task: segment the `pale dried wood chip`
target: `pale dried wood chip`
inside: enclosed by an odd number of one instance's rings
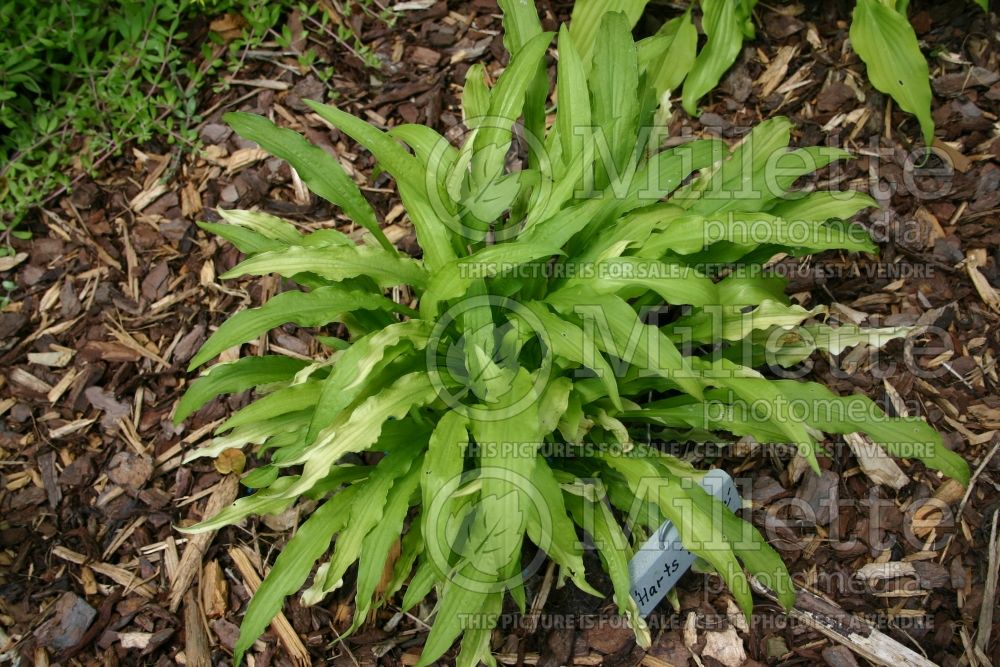
[[[297,634],[283,613],[279,612],[271,622],[270,627],[286,650],[293,663],[302,667],[307,667],[312,663],[308,653]],[[249,554],[241,547],[231,547],[228,552],[251,594],[255,594],[261,583],[260,577],[253,565]]]
[[[170,612],[176,612],[179,607],[184,595],[202,568],[202,557],[213,539],[217,531],[210,531],[191,535],[182,555],[177,570],[176,576],[170,585]],[[238,490],[238,476],[230,475],[221,480],[214,488],[205,508],[204,517],[212,516],[233,502],[236,498]]]
[[[130,208],[136,213],[140,212],[169,190],[169,186],[165,183],[158,183],[146,189],[136,195],[129,203]]]
[[[193,593],[189,590],[184,597],[185,662],[187,667],[211,667],[211,649],[205,619],[199,608]]]
[[[782,84],[774,91],[781,94],[787,94],[799,88],[813,84],[813,80],[807,78],[811,72],[812,67],[811,64],[807,64],[796,71]]]
[[[909,483],[909,478],[892,458],[879,446],[874,443],[865,435],[858,433],[844,434],[845,440],[856,457],[863,472],[874,482],[898,490],[902,488]]]
[[[788,613],[792,618],[821,633],[830,639],[844,645],[859,655],[876,664],[888,667],[934,667],[934,663],[880,631],[864,619],[847,612],[835,604],[803,589],[798,589],[796,604]],[[777,602],[777,597],[752,576],[750,582],[753,589],[759,594]]]
[[[153,633],[136,631],[124,632],[118,633],[118,638],[123,649],[145,649],[149,644]]]
[[[26,260],[28,257],[28,253],[21,252],[12,256],[0,257],[0,272],[10,271],[11,270]]]
[[[227,602],[228,598],[228,584],[224,574],[217,560],[210,560],[205,564],[200,581],[200,590],[201,604],[204,614],[209,618],[218,618],[224,616],[228,608]]]
[[[181,191],[181,208],[183,216],[195,216],[201,214],[203,207],[202,199],[198,190],[194,183],[189,180]]]
[[[16,367],[10,373],[8,379],[13,383],[35,392],[42,394],[47,394],[52,388],[52,386],[20,367]]]
[[[48,288],[39,301],[38,308],[39,311],[44,313],[49,311],[60,301],[60,295],[61,283],[57,282]]]
[[[972,281],[975,288],[983,302],[989,307],[1000,312],[1000,295],[992,286],[987,279],[981,272],[978,267],[984,262],[980,260],[980,254],[973,251],[969,251],[966,256],[965,267],[969,276]]]
[[[195,287],[179,293],[170,294],[154,303],[150,307],[150,313],[153,314],[166,309],[176,303],[184,300],[191,296],[202,292],[201,288]]]
[[[51,403],[55,403],[72,384],[79,372],[76,368],[72,368],[64,374],[58,382],[47,394],[47,400]]]
[[[763,74],[754,82],[762,87],[761,96],[766,97],[772,93],[779,86],[786,76],[790,62],[794,58],[798,51],[798,45],[791,46],[782,46]]]
[[[436,0],[410,0],[398,3],[392,6],[391,9],[398,12],[409,11],[419,11],[428,9],[436,3]]]
[[[730,626],[724,631],[710,631],[706,633],[706,643],[702,651],[702,655],[713,658],[727,667],[740,667],[746,661],[747,656],[743,646],[743,641],[734,628]]]
[[[311,195],[308,189],[295,169],[291,168],[291,173],[294,196],[295,202],[301,205],[306,205],[310,203],[311,199]]]
[[[253,79],[247,80],[230,78],[227,82],[233,85],[240,85],[279,91],[283,91],[291,88],[290,84],[285,82],[267,79]]]
[[[985,654],[991,635],[995,605],[995,600],[998,582],[998,564],[1000,564],[1000,534],[998,534],[998,518],[1000,518],[1000,510],[994,511],[988,548],[989,552],[989,564],[984,589],[982,605],[980,611],[978,627],[975,640],[975,646]]]
[[[91,419],[82,418],[70,422],[49,432],[50,439],[60,439],[72,434],[80,431],[88,427],[98,419],[96,417]]]
[[[170,366],[163,358],[156,353],[151,351],[137,341],[129,334],[116,326],[107,326],[112,335],[125,347],[132,350],[141,356],[149,359],[165,367]]]
[[[123,568],[106,563],[98,562],[92,562],[84,555],[73,551],[62,546],[52,548],[52,555],[63,560],[79,565],[88,565],[94,572],[110,579],[116,583],[126,587],[126,592],[133,591],[146,598],[151,598],[155,596],[156,592],[154,588],[145,583],[136,575]]]
[[[48,352],[28,353],[27,358],[30,363],[55,368],[62,368],[68,365],[76,352],[72,350],[64,348],[62,349]]]
[[[907,576],[916,576],[917,574],[913,565],[908,562],[892,561],[894,562],[874,563],[869,563],[862,567],[855,573],[855,577],[870,582],[876,582],[881,580],[897,578]]]
[[[226,169],[227,173],[233,173],[253,164],[263,159],[269,158],[269,153],[258,147],[240,149],[234,152],[225,162]]]

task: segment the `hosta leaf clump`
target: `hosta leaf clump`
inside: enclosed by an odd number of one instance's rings
[[[818,348],[831,351],[905,335],[907,330],[840,329],[822,321],[823,310],[790,304],[781,278],[765,276],[764,264],[776,254],[802,255],[825,249],[875,250],[864,229],[842,221],[873,202],[859,193],[792,192],[796,179],[845,156],[835,149],[789,148],[792,126],[782,117],[765,121],[734,147],[710,138],[665,147],[665,131],[655,123],[659,102],[653,81],[666,75],[669,39],[636,48],[625,14],[606,13],[595,28],[596,57],[588,64],[568,29],[544,34],[529,3],[504,3],[510,64],[490,87],[480,66],[470,67],[463,100],[467,135],[457,148],[427,127],[403,125],[385,132],[331,106],[310,104],[318,115],[369,150],[395,181],[423,252],[419,259],[404,256],[386,240],[360,190],[331,156],[262,118],[236,113],[226,118],[240,132],[291,163],[307,184],[369,233],[360,245],[332,229],[303,234],[290,223],[259,212],[222,212],[226,224],[205,224],[247,255],[226,277],[275,273],[300,285],[233,316],[215,332],[192,362],[192,368],[285,323],[321,329],[338,322],[348,339],[321,336],[330,353],[310,361],[269,354],[218,364],[194,381],[174,415],[183,420],[215,396],[255,388],[257,399],[221,425],[215,438],[187,459],[252,445],[260,465],[243,479],[252,492],[192,530],[210,530],[255,515],[282,512],[304,497],[317,503],[280,554],[247,610],[236,651],[238,661],[274,617],[284,598],[308,584],[302,601],[318,603],[356,567],[355,629],[373,609],[401,592],[404,611],[434,593],[437,601],[420,664],[437,660],[462,634],[461,665],[490,659],[490,633],[507,594],[524,610],[526,577],[548,558],[578,587],[595,594],[584,568],[582,537],[589,534],[612,584],[615,601],[643,644],[650,640],[630,593],[628,562],[637,541],[670,518],[687,546],[722,576],[746,614],[752,606],[747,572],[778,592],[787,605],[795,596],[781,559],[757,531],[697,486],[703,472],[658,447],[658,443],[711,441],[748,435],[763,443],[789,443],[814,467],[824,434],[863,432],[894,455],[911,457],[964,482],[968,468],[920,418],[889,419],[865,397],[839,397],[818,384],[768,379],[757,367],[795,364]],[[556,118],[546,120],[545,56],[553,41],[558,50]]]

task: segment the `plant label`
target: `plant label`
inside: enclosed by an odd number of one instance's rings
[[[657,530],[637,551],[629,564],[633,596],[643,617],[648,616],[694,562],[696,557],[682,545],[679,533],[671,521],[667,520]],[[721,469],[711,469],[699,482],[700,486],[734,511],[741,506],[741,498],[731,477]]]

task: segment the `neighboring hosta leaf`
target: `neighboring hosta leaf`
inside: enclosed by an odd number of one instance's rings
[[[630,28],[636,24],[649,0],[617,0],[613,2],[606,0],[579,0],[574,3],[570,24],[570,30],[583,62],[589,66],[601,22],[608,13],[615,11],[624,13]]]
[[[384,235],[372,209],[356,184],[352,181],[338,161],[322,149],[310,143],[295,131],[278,127],[262,116],[241,112],[232,112],[224,115],[224,119],[241,137],[253,141],[272,154],[289,162],[309,188],[316,194],[341,207],[352,220],[372,233],[386,251],[395,254],[396,250]]]
[[[869,79],[875,88],[890,95],[902,109],[916,116],[920,124],[925,144],[930,147],[934,139],[934,123],[931,113],[932,94],[928,66],[919,46],[917,38],[912,26],[905,16],[879,0],[857,0],[850,29],[850,40],[855,50],[866,65]]]
[[[665,93],[677,89],[695,64],[698,35],[691,16],[692,4],[684,14],[665,23],[655,35],[649,39],[645,49],[640,43],[640,62],[646,57],[645,69],[658,98]]]
[[[744,10],[741,0],[700,0],[703,13],[702,25],[707,37],[707,42],[696,58],[690,73],[684,81],[683,92],[683,106],[689,115],[696,115],[699,100],[716,86],[724,73],[732,66],[740,52],[744,36],[743,32]]]

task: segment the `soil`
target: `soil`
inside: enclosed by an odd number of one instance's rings
[[[469,65],[481,61],[494,76],[504,64],[498,9],[493,1],[406,3],[391,27],[368,14],[338,15],[378,57],[382,67],[374,71],[333,31],[301,39],[302,18],[292,14],[293,51],[316,47],[336,71],[327,83],[276,44],[264,46],[221,92],[204,94],[200,152],[153,143],[129,147],[97,177],[81,176],[72,192],[56,196],[33,222],[34,240],[17,243],[18,259],[0,260],[0,276],[17,284],[0,315],[0,649],[13,664],[143,665],[228,664],[248,596],[297,521],[294,511],[224,529],[205,543],[177,531],[233,497],[239,461],[181,463],[181,457],[249,396],[213,401],[181,427],[170,422],[176,402],[192,378],[185,366],[207,334],[235,310],[260,303],[282,287],[275,278],[220,282],[216,278],[240,259],[235,249],[199,230],[195,222],[218,220],[217,208],[258,207],[312,228],[333,226],[357,235],[337,211],[305,191],[286,165],[230,132],[220,118],[229,109],[265,114],[335,153],[355,172],[398,246],[415,253],[414,235],[386,176],[374,174],[372,157],[310,113],[302,101],[336,93],[335,103],[377,124],[422,123],[453,135],[460,131],[459,92]],[[977,472],[970,493],[908,459],[890,471],[841,439],[828,441],[820,477],[802,469],[798,459],[741,443],[702,457],[745,480],[754,522],[771,537],[801,587],[819,594],[937,664],[1000,665],[995,592],[1000,502],[997,289],[1000,284],[1000,20],[965,1],[914,2],[910,12],[931,64],[937,137],[934,155],[924,159],[917,122],[868,85],[863,66],[847,45],[851,2],[758,5],[758,32],[695,121],[677,109],[671,132],[712,133],[734,141],[760,120],[786,114],[795,124],[795,143],[837,145],[857,157],[812,179],[822,187],[868,190],[883,206],[858,218],[880,242],[877,258],[839,252],[783,262],[794,297],[805,306],[827,305],[844,321],[873,326],[930,326],[908,343],[893,342],[879,356],[861,348],[813,358],[810,376],[841,393],[865,392],[891,412],[926,417]],[[494,652],[506,664],[713,665],[856,664],[864,660],[800,622],[790,621],[763,597],[748,627],[715,577],[689,574],[652,619],[654,646],[643,652],[614,616],[614,604],[566,587],[554,588],[538,624],[507,622],[494,634]],[[425,635],[424,607],[400,618],[391,604],[343,643],[337,639],[351,621],[350,585],[318,606],[305,608],[291,597],[284,608],[285,632],[268,632],[252,650],[254,665],[414,663]],[[309,332],[287,327],[255,342],[244,353],[281,350],[308,356],[321,349]],[[646,35],[677,9],[654,4],[636,30]],[[540,2],[547,28],[569,15],[566,3]],[[544,570],[528,581],[529,601],[546,576]]]

